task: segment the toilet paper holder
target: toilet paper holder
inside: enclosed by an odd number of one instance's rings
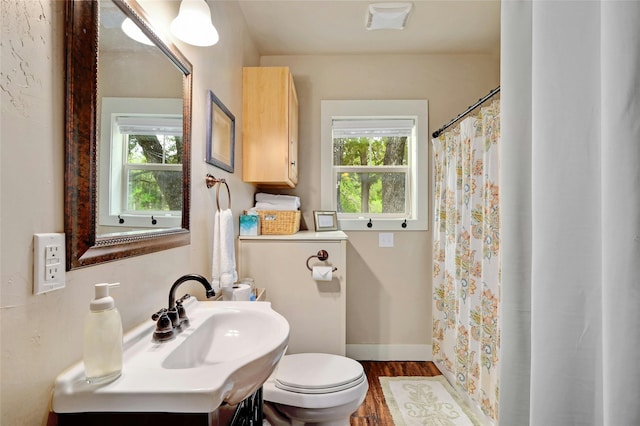
[[[325,261],[329,258],[329,253],[325,250],[319,250],[316,255],[309,256],[307,259],[306,264],[307,268],[311,271],[313,271],[312,267],[309,266],[309,262],[312,258],[316,258],[320,260],[321,261]],[[334,272],[337,271],[337,267],[333,267],[332,271]]]

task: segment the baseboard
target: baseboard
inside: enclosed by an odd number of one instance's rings
[[[358,360],[385,361],[432,361],[432,345],[411,345],[371,344],[346,344],[346,353],[347,357]]]

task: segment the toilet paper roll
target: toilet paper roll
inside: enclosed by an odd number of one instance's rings
[[[232,301],[233,299],[233,286],[223,286],[219,288],[222,294],[222,300],[225,301]]]
[[[312,272],[313,279],[317,281],[331,281],[333,277],[333,267],[329,266],[314,266]]]
[[[233,287],[233,301],[249,301],[250,299],[251,290],[251,286],[247,284],[238,284]]]
[[[249,301],[251,293],[251,286],[247,284],[235,284],[237,285],[226,287],[222,287],[222,297],[223,301]]]

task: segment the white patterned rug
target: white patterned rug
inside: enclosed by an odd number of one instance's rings
[[[463,402],[443,376],[427,377],[406,376],[408,377],[379,377],[387,405],[392,415],[395,426],[478,426],[482,425]]]

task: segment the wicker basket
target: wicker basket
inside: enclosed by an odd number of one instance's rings
[[[260,234],[265,235],[283,235],[294,234],[299,231],[300,227],[301,212],[299,210],[293,211],[263,210],[258,210],[257,212],[260,218]]]

